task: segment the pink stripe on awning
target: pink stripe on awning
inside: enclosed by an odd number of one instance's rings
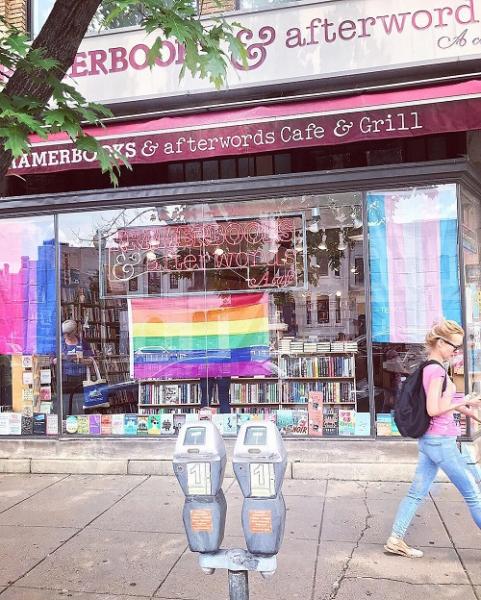
[[[328,99],[271,105],[225,111],[211,112],[110,125],[104,128],[86,128],[87,132],[126,155],[132,165],[250,154],[296,148],[342,144],[362,141],[409,137],[476,129],[481,128],[481,81],[472,80],[454,84]],[[28,174],[94,168],[98,168],[94,154],[78,152],[65,134],[54,134],[47,142],[32,135],[32,153],[14,162],[10,172]]]

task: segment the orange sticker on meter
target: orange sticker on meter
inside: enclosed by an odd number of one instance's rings
[[[272,512],[269,510],[250,510],[249,513],[249,528],[252,533],[272,533]]]
[[[190,512],[191,527],[193,532],[212,532],[213,526],[212,511],[205,509],[192,509]]]

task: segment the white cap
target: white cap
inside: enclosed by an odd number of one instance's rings
[[[72,333],[77,330],[77,325],[75,320],[69,319],[65,320],[62,324],[62,333]]]

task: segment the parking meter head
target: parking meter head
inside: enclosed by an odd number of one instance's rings
[[[173,456],[173,469],[185,496],[215,496],[221,488],[226,464],[226,454],[225,445],[217,427],[211,421],[201,421],[192,423],[184,424],[179,433]]]
[[[283,481],[287,464],[287,453],[281,436],[275,424],[269,421],[261,422],[245,422],[240,429],[234,449],[233,460],[234,472],[244,497],[273,498],[279,494]]]

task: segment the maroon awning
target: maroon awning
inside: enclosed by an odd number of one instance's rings
[[[104,128],[90,128],[86,130],[109,147],[117,150],[126,156],[131,164],[142,164],[269,152],[303,147],[342,144],[363,141],[420,136],[432,134],[481,129],[481,81],[472,80],[454,84],[319,100],[271,105],[225,111],[211,112],[110,125]],[[65,134],[55,134],[46,141],[32,136],[32,152],[13,162],[9,173],[28,174],[94,168],[98,166],[95,153],[78,151]]]

